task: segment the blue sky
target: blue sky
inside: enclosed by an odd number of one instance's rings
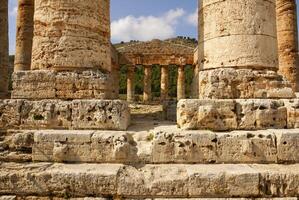
[[[111,0],[112,42],[116,42],[132,40],[149,40],[155,38],[163,39],[178,36],[187,36],[193,38],[197,37],[196,17],[197,0]],[[15,48],[15,26],[17,6],[17,0],[9,0],[9,26],[10,48],[10,54],[14,54]]]

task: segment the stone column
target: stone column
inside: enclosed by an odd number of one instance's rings
[[[127,71],[127,101],[130,102],[134,102],[135,90],[135,66],[128,66]]]
[[[199,2],[199,57],[198,61],[201,72],[199,76],[200,98],[224,99],[253,98],[293,98],[294,94],[288,83],[283,81],[277,73],[278,69],[278,58],[276,16],[276,8],[275,1],[255,0],[237,0],[215,1],[204,0]]]
[[[151,87],[152,70],[152,66],[144,66],[144,88],[143,97],[143,101],[146,103],[150,102],[152,100]]]
[[[297,17],[296,0],[277,0],[276,3],[277,7],[276,12],[277,10],[277,22],[278,44],[279,66],[279,70],[282,75],[287,78],[290,82],[294,91],[298,90],[298,86],[299,80],[295,75],[299,72],[298,59],[298,46],[297,23]]]
[[[197,99],[198,98],[199,90],[199,84],[198,80],[199,76],[199,65],[197,64],[193,66],[193,73],[192,88],[191,94],[193,99]]]
[[[185,91],[185,66],[181,65],[179,67],[178,65],[178,70],[177,87],[177,100],[185,99],[186,96]]]
[[[32,69],[48,69],[60,71],[66,70],[68,71],[90,69],[98,69],[106,71],[111,71],[110,34],[110,18],[109,16],[110,0],[70,0],[66,1],[60,0],[35,0],[34,27],[34,32],[32,58]]]
[[[168,99],[169,85],[169,73],[168,66],[161,66],[161,101],[164,101]]]
[[[1,97],[5,97],[8,93],[8,76],[9,58],[9,54],[8,35],[8,0],[1,0],[0,7],[0,99]]]
[[[17,27],[16,40],[16,50],[15,54],[14,71],[30,70],[31,60],[32,50],[33,28],[34,4],[34,0],[19,0],[18,3]]]

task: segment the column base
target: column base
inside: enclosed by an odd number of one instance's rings
[[[286,99],[282,100],[268,99],[241,99],[229,100],[230,99],[209,100],[189,99],[191,100],[180,100],[177,107],[177,124],[181,129],[190,130],[207,130],[218,131],[241,130],[250,130],[273,129],[284,129],[299,128],[299,99]]]
[[[283,79],[284,78],[275,71],[267,70],[236,69],[232,68],[222,68],[220,69],[215,69],[203,71],[199,71],[199,99],[248,99],[252,98],[261,99],[279,99],[283,98],[287,99],[296,97],[289,82]]]
[[[118,100],[75,100],[71,101],[55,100],[47,100],[35,101],[19,99],[7,99],[5,100],[0,100],[0,130],[15,129],[83,129],[90,130],[88,129],[103,130],[126,130],[130,123],[130,108],[126,101]]]
[[[36,70],[32,71],[22,71],[14,72],[12,78],[13,84],[12,99],[64,99],[68,100],[75,99],[114,99],[118,97],[118,92],[114,86],[113,76],[109,74],[105,74],[98,70],[77,71],[67,72],[69,71],[60,72],[45,70]]]

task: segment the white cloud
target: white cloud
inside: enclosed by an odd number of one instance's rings
[[[164,39],[175,36],[176,25],[181,17],[185,15],[185,11],[180,8],[174,10],[170,10],[161,16],[143,16],[137,17],[130,15],[112,22],[111,26],[112,32],[112,41],[121,41],[140,40],[142,41],[154,39]]]
[[[188,14],[187,21],[188,23],[194,26],[198,26],[198,9],[196,9],[195,12],[189,15]]]
[[[13,8],[9,10],[9,15],[13,17],[16,17],[17,15],[17,13],[18,7],[16,6],[14,7]]]

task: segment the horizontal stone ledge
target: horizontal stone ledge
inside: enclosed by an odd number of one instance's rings
[[[118,100],[74,100],[70,101],[58,100],[43,100],[35,101],[20,99],[8,99],[4,100],[0,100],[0,129],[4,130],[7,129],[91,129],[114,130],[126,130],[130,122],[130,109],[126,101]]]
[[[2,150],[0,153],[0,161],[11,161],[24,162],[29,160],[48,162],[105,163],[148,164],[183,163],[187,164],[200,163],[220,164],[227,163],[299,163],[299,129],[285,130],[239,131],[219,133],[208,131],[184,131],[180,130],[174,125],[161,125],[146,131],[136,131],[136,127],[132,127],[127,131],[63,130],[47,130],[15,131],[11,130],[0,144]]]
[[[299,165],[260,165],[256,164],[248,165],[224,165],[226,164],[214,165],[146,165],[137,167],[117,164],[64,164],[42,163],[19,164],[13,163],[2,163],[0,166],[0,195],[21,195],[26,196],[30,195],[45,196],[51,195],[60,197],[111,196],[138,198],[149,198],[162,197],[166,198],[191,197],[220,198],[241,197],[247,198],[262,197],[290,197],[298,195],[299,189]]]
[[[116,84],[111,74],[96,69],[87,70],[63,71],[44,70],[40,70],[22,71],[14,72],[12,76],[13,88],[11,96],[14,99],[31,99],[35,100],[44,99],[63,99],[67,100],[72,99],[115,99],[118,95],[118,91],[116,91]]]
[[[183,129],[192,130],[196,129],[201,130],[225,131],[232,130],[250,130],[273,129],[290,129],[299,127],[299,99],[283,99],[279,100],[273,99],[189,99],[187,100],[180,100],[177,106],[177,122],[179,127]]]
[[[286,197],[282,198],[143,198],[145,200],[298,200],[298,198],[296,197]],[[64,200],[67,198],[61,197],[54,197],[54,198],[50,196],[18,196],[12,195],[14,196],[0,196],[0,200]],[[79,198],[68,198],[66,199],[73,200],[104,200],[119,199],[116,197],[111,198],[97,197],[81,197]],[[121,199],[136,200],[142,200],[142,198],[135,198],[136,199],[130,198],[123,198]]]

